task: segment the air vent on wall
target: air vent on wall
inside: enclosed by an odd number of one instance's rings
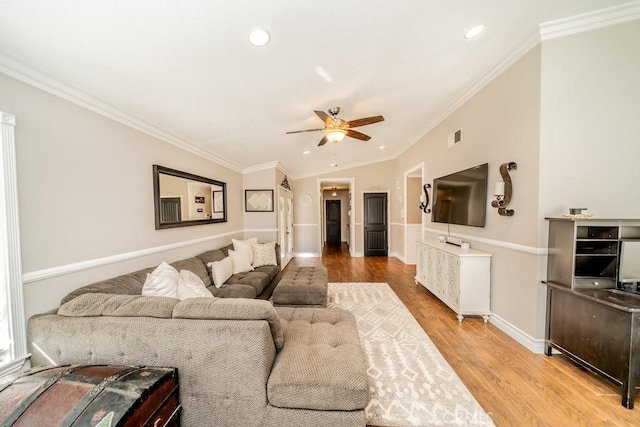
[[[462,127],[454,132],[450,133],[448,137],[448,147],[450,148],[455,145],[462,141]]]

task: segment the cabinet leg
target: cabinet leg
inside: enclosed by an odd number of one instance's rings
[[[458,313],[457,318],[460,323],[463,321],[464,316],[460,314],[459,315]]]
[[[484,321],[484,323],[488,323],[489,319],[489,315],[483,315],[482,317]]]
[[[545,352],[547,356],[552,356],[552,346],[548,344],[547,344],[546,348],[546,352]]]
[[[622,393],[622,405],[628,409],[633,409],[634,405],[635,392],[635,388],[634,387],[630,387],[628,383],[624,383],[626,384],[623,384]]]

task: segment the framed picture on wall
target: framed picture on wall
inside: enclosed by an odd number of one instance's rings
[[[245,212],[274,212],[274,206],[273,201],[274,191],[269,189],[260,189],[258,190],[245,190]]]

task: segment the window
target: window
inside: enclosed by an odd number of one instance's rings
[[[28,356],[26,349],[26,333],[23,300],[19,228],[15,149],[15,116],[0,112],[0,375],[19,370]]]

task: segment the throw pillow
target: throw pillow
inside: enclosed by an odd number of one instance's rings
[[[152,273],[148,274],[142,289],[142,296],[160,296],[176,298],[178,297],[177,292],[179,273],[175,268],[163,261]]]
[[[248,256],[248,252],[243,250],[239,251],[229,250],[228,253],[233,263],[233,274],[236,274],[251,271],[253,270]]]
[[[230,257],[226,257],[219,261],[211,262],[210,261],[207,265],[211,270],[213,281],[216,288],[220,288],[233,274],[234,265],[232,260]]]
[[[214,297],[206,288],[201,278],[196,274],[188,270],[180,270],[177,291],[178,299],[183,300],[189,298],[210,297]]]
[[[271,243],[257,244],[253,244],[254,260],[253,266],[256,267],[270,265],[277,265],[276,251],[275,248],[275,242],[269,242]]]
[[[241,240],[231,239],[234,247],[234,251],[246,251],[249,258],[250,264],[253,264],[253,245],[257,243],[257,238],[256,237],[245,240]]]

